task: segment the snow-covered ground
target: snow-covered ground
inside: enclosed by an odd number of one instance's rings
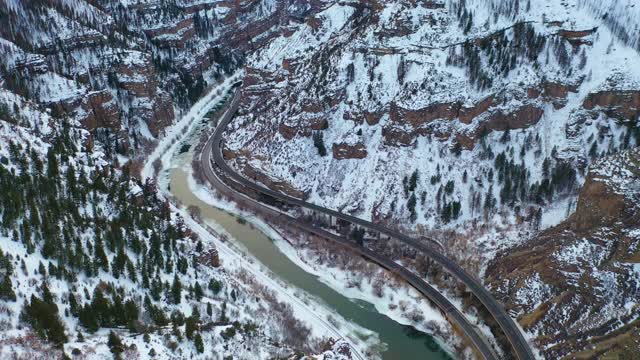
[[[583,170],[592,160],[591,148],[595,146],[597,156],[620,149],[629,126],[603,115],[593,117],[582,107],[589,94],[606,89],[628,90],[640,88],[640,53],[623,42],[607,26],[599,26],[609,5],[635,13],[637,9],[607,1],[599,2],[597,11],[577,0],[520,2],[475,0],[465,2],[475,21],[465,36],[452,7],[460,1],[448,1],[444,9],[430,9],[393,2],[384,4],[375,22],[355,29],[359,11],[348,3],[336,3],[316,15],[320,25],[303,24],[291,35],[276,38],[248,60],[250,67],[271,72],[254,88],[273,104],[239,117],[231,125],[227,145],[233,151],[252,154],[247,163],[278,181],[283,181],[308,194],[310,202],[356,215],[365,219],[383,219],[417,235],[441,236],[441,231],[456,231],[473,238],[478,226],[491,226],[499,232],[511,229],[527,217],[527,224],[536,222],[529,212],[542,209],[540,223],[534,226],[543,229],[558,224],[574,211],[578,186],[584,182]],[[463,54],[460,40],[480,38],[504,31],[504,39],[514,39],[513,24],[525,21],[546,41],[535,61],[517,59],[514,69],[505,74],[489,74],[494,81],[491,87],[479,89],[471,82],[468,68],[448,64],[451,54]],[[542,169],[546,160],[552,168],[563,161],[579,168],[573,188],[546,201],[504,201],[502,180],[497,181],[494,158],[501,153],[526,172],[525,192],[548,177]],[[408,109],[422,109],[435,104],[471,106],[490,96],[497,100],[494,107],[467,124],[457,119],[433,119],[415,130],[405,118],[399,123],[391,118],[390,108],[395,105]],[[493,131],[482,140],[476,139],[472,148],[453,154],[459,136],[471,136],[489,120],[492,111],[511,113],[527,104],[539,108],[543,113],[539,121],[522,129],[511,129],[507,140],[504,131]],[[531,99],[526,90],[539,87],[546,81],[566,85],[578,84],[575,92],[569,91],[560,109],[542,98]],[[312,136],[300,135],[309,129],[309,120],[326,119],[329,128],[320,131],[329,156],[319,157]],[[368,152],[364,159],[335,159],[331,153],[332,144],[359,144]],[[491,255],[501,248],[521,243],[527,239],[519,236],[502,236],[484,244],[495,243],[492,249],[481,249]],[[390,128],[418,132],[409,144],[399,145],[388,142]],[[570,45],[558,35],[561,30],[588,32],[580,46]],[[443,220],[443,206],[459,202],[460,210],[456,217],[448,221]],[[380,113],[379,123],[373,124],[363,121],[363,111]],[[292,139],[285,138],[279,130],[283,124],[299,130]],[[495,61],[493,53],[489,56],[480,55],[479,63],[489,69]],[[406,192],[406,182],[414,173],[418,175],[414,191]],[[415,218],[409,209],[411,194],[415,196]],[[496,202],[495,209],[486,210],[487,197]],[[557,53],[567,52],[568,65],[564,65]],[[629,33],[633,34],[637,21],[631,22]],[[309,103],[321,109],[304,110]],[[398,80],[401,67],[404,71],[403,81]],[[444,187],[449,181],[452,186],[450,193]],[[401,35],[396,35],[389,29],[400,29]]]

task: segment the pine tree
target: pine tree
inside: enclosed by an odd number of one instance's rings
[[[59,173],[59,169],[57,159],[55,154],[53,150],[53,148],[50,148],[47,153],[47,175],[50,179],[54,180],[58,178]]]
[[[415,211],[416,202],[417,202],[415,194],[412,193],[407,203],[407,207],[410,213],[411,220],[414,221],[416,217],[416,209]]]
[[[13,275],[13,266],[9,258],[4,255],[0,248],[0,269],[3,269],[4,274],[0,274],[0,300],[11,301],[16,301],[16,296],[12,286],[11,276]]]
[[[187,338],[191,340],[193,337],[194,332],[197,330],[197,320],[194,316],[190,316],[186,319],[185,324],[185,334]]]
[[[68,297],[68,301],[71,314],[75,316],[78,316],[79,312],[79,308],[75,295],[71,292],[69,292]]]
[[[202,288],[199,283],[199,282],[196,281],[194,288],[194,295],[197,301],[200,301],[204,295],[204,293]]]
[[[229,320],[228,319],[226,315],[226,308],[227,306],[226,301],[222,303],[221,312],[219,318],[219,322],[221,323],[225,323]]]
[[[208,286],[214,295],[216,295],[221,291],[222,285],[218,280],[212,279],[211,279]]]
[[[198,353],[203,353],[204,351],[204,346],[202,338],[200,334],[201,333],[196,333],[194,340],[194,344]]]
[[[156,276],[156,278],[152,281],[150,293],[154,301],[159,301],[160,299],[161,294],[163,290],[163,285],[158,276]]]
[[[178,304],[181,302],[182,286],[182,285],[177,275],[175,273],[173,283],[171,287],[171,293],[172,301],[174,304]]]
[[[112,330],[110,332],[108,336],[108,340],[107,344],[113,354],[117,356],[123,352],[124,351],[124,347],[122,341],[118,335]]]
[[[327,155],[327,152],[324,143],[323,137],[323,133],[319,131],[313,133],[313,139],[314,145],[317,149],[320,156],[323,157]]]
[[[67,341],[67,337],[64,331],[64,326],[58,315],[58,309],[55,304],[40,299],[33,295],[30,302],[25,303],[21,317],[24,320],[31,325],[36,333],[42,338],[52,343],[57,347],[61,347]]]
[[[415,170],[412,174],[409,180],[408,189],[411,192],[415,190],[417,186],[417,182],[419,178],[419,175],[417,170]]]
[[[94,249],[95,251],[94,256],[95,254],[95,261],[96,267],[101,269],[106,272],[110,271],[109,270],[109,263],[108,259],[104,250],[104,246],[99,232],[96,233],[96,240]]]
[[[139,314],[139,310],[137,304],[131,299],[130,299],[125,302],[124,307],[125,318],[128,324],[131,325],[138,319]]]
[[[113,314],[111,305],[110,301],[106,298],[100,289],[97,286],[94,290],[93,298],[91,302],[90,307],[92,311],[95,315],[97,319],[100,326],[105,327],[111,327],[113,324]]]

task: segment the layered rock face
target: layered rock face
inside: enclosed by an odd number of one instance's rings
[[[601,91],[589,95],[585,100],[583,105],[585,109],[591,110],[595,108],[605,108],[608,116],[621,120],[632,121],[637,121],[640,116],[640,90],[625,90],[621,91],[611,90]]]
[[[321,4],[312,2],[310,6],[292,1],[249,0],[245,1],[201,0],[183,0],[175,2],[153,1],[73,1],[27,2],[7,0],[0,2],[0,12],[4,25],[0,30],[0,80],[0,84],[5,88],[50,109],[55,118],[77,122],[99,137],[100,143],[117,144],[115,149],[123,155],[133,155],[139,147],[154,140],[175,118],[177,113],[197,100],[206,87],[237,67],[245,53],[260,46]]]
[[[399,1],[334,3],[272,40],[248,58],[241,108],[225,144],[230,164],[266,185],[292,194],[297,192],[314,203],[400,228],[408,234],[437,237],[461,264],[481,274],[498,251],[502,254],[486,271],[494,292],[513,310],[549,359],[580,352],[589,346],[588,336],[598,336],[594,343],[625,334],[606,346],[626,346],[627,326],[633,323],[637,308],[622,301],[637,296],[634,265],[622,264],[622,249],[635,244],[631,230],[638,224],[626,218],[632,200],[615,195],[596,174],[597,164],[616,162],[614,155],[640,146],[638,93],[640,89],[639,52],[623,44],[602,18],[578,1],[558,2],[543,1],[529,7],[508,1],[445,2]],[[586,315],[581,306],[594,296],[598,297]],[[569,250],[596,259],[598,264],[581,260]],[[638,179],[624,176],[620,183],[634,183]],[[574,213],[567,223],[547,231]],[[568,261],[557,264],[555,252]],[[605,228],[616,228],[614,237]]]
[[[631,69],[632,59],[640,60],[637,52],[623,46],[608,49],[600,46],[616,36],[603,27],[592,26],[595,19],[576,24],[567,4],[558,6],[553,19],[533,8],[513,16],[514,7],[484,22],[471,19],[465,3],[391,1],[357,3],[335,3],[270,41],[249,58],[243,90],[242,112],[237,121],[241,129],[229,135],[228,149],[270,179],[312,196],[329,207],[347,209],[363,217],[394,219],[410,227],[431,228],[480,221],[498,212],[516,210],[514,219],[537,220],[528,214],[545,209],[560,197],[576,196],[575,190],[584,180],[584,168],[598,156],[636,145],[639,139],[634,123],[638,116],[637,94],[640,88],[640,73]],[[553,168],[561,169],[571,163],[576,181],[554,190]],[[312,134],[320,133],[332,156],[320,157]],[[405,191],[407,178],[416,171],[418,180],[411,194]],[[496,167],[495,157],[504,151],[508,166]],[[460,203],[461,211],[452,217],[446,211],[452,203]],[[379,184],[374,187],[354,174],[366,173]],[[608,66],[611,58],[628,57],[617,66]],[[448,181],[453,181],[453,191],[444,191]],[[410,207],[411,196],[421,200]],[[325,173],[337,175],[328,181]],[[585,19],[592,16],[582,8]],[[537,15],[547,19],[539,24]]]
[[[640,151],[636,149],[603,159],[591,167],[579,197],[575,213],[561,224],[543,232],[527,244],[504,252],[491,263],[487,270],[487,280],[512,313],[518,314],[521,325],[527,330],[537,334],[537,341],[549,358],[557,358],[572,353],[576,356],[593,357],[613,357],[633,354],[637,352],[640,335],[637,330],[639,310],[637,300],[640,295],[640,162]]]

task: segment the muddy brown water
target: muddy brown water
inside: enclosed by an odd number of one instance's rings
[[[401,325],[385,315],[378,313],[373,305],[364,301],[349,299],[319,280],[318,277],[305,271],[288,258],[274,243],[269,237],[246,221],[239,221],[236,216],[207,204],[196,196],[190,189],[186,172],[178,168],[172,168],[170,172],[170,193],[185,206],[195,206],[201,209],[202,220],[212,221],[224,229],[233,239],[239,243],[254,257],[281,279],[320,300],[330,309],[347,320],[378,334],[380,344],[374,348],[386,360],[422,359],[435,360],[451,359],[452,357],[428,334],[421,332],[410,326]],[[190,154],[180,154],[190,163]],[[365,336],[359,333],[354,336]]]

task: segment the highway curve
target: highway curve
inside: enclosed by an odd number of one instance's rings
[[[236,172],[225,162],[222,152],[223,133],[235,114],[239,106],[241,89],[237,89],[232,100],[218,124],[213,134],[207,142],[201,155],[201,162],[207,176],[215,176],[211,168],[211,154],[213,150],[213,159],[215,163],[224,174],[243,186],[290,204],[302,207],[347,221],[367,229],[387,235],[415,248],[438,263],[451,274],[458,278],[483,304],[494,318],[508,339],[518,359],[523,360],[531,360],[535,359],[531,348],[517,325],[504,309],[482,285],[462,268],[441,253],[434,247],[381,225],[372,223],[365,220],[330,209],[325,208],[288,196],[252,182]],[[460,316],[465,320],[450,317],[450,321],[455,321],[467,335],[477,333],[461,313]],[[443,308],[437,301],[430,297],[447,315],[453,306],[449,301],[431,287],[428,287],[444,299]],[[373,253],[358,246],[362,249],[361,254],[366,257],[365,253]],[[493,358],[493,353],[482,354],[487,358]],[[389,260],[384,260],[385,263],[395,263]],[[472,338],[473,345],[478,345]],[[378,262],[373,258],[369,258],[373,261]],[[409,279],[405,278],[408,282],[412,283]],[[460,324],[455,320],[461,320]],[[408,273],[413,274],[404,268]]]

